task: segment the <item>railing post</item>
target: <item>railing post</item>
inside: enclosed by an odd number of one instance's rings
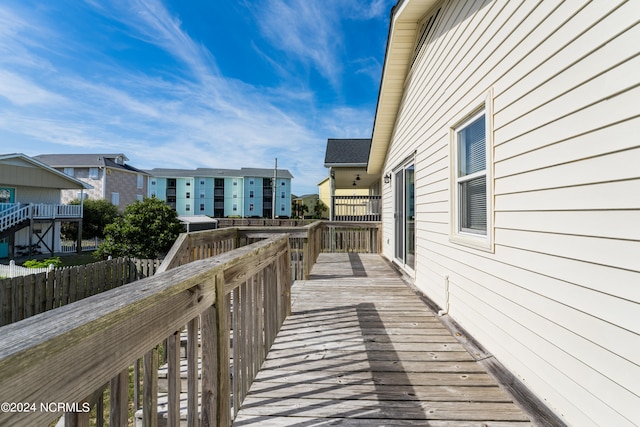
[[[199,316],[191,320],[187,326],[187,385],[188,388],[187,393],[187,427],[198,427],[198,322]]]
[[[229,354],[229,329],[227,319],[227,300],[224,289],[224,273],[220,272],[215,277],[216,293],[215,304],[204,311],[201,318],[202,352],[202,393],[201,397],[202,415],[201,426],[211,426],[227,427],[231,424],[230,413],[230,377]]]
[[[167,418],[167,427],[180,427],[180,338],[180,331],[177,331],[168,337],[166,351],[168,365],[167,374],[168,391]]]
[[[111,380],[110,403],[110,426],[121,427],[128,427],[128,391],[129,373],[127,368]]]
[[[157,399],[158,389],[158,348],[156,347],[144,355],[143,364],[143,416],[142,423],[143,427],[154,427],[158,425]]]

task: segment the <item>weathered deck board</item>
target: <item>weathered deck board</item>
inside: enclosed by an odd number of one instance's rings
[[[296,282],[292,290],[293,309],[279,333],[234,422],[236,426],[304,426],[327,425],[367,426],[429,425],[435,427],[495,427],[532,425],[531,421],[512,399],[449,332],[378,254],[321,254],[309,280]]]

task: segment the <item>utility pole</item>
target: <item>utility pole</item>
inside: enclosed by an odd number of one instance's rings
[[[275,162],[274,173],[272,188],[273,192],[272,205],[272,219],[275,219],[276,215],[277,189],[277,158],[275,158]]]

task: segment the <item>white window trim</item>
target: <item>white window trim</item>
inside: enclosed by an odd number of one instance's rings
[[[477,107],[472,110],[472,114],[467,114],[457,120],[450,128],[450,233],[449,238],[450,242],[489,252],[494,252],[494,209],[493,202],[494,198],[493,171],[494,164],[493,159],[493,91],[489,90],[473,104]],[[466,176],[465,181],[477,176],[486,175],[486,188],[487,232],[483,234],[461,231],[459,225],[459,199],[457,169],[458,171],[458,150],[457,131],[476,120],[483,113],[485,117],[486,147],[486,167],[484,171]]]

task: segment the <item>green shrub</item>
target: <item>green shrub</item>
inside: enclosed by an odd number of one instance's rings
[[[38,260],[34,259],[23,262],[23,267],[30,268],[48,268],[52,263],[54,267],[61,267],[63,264],[60,257],[53,257],[42,260]]]

